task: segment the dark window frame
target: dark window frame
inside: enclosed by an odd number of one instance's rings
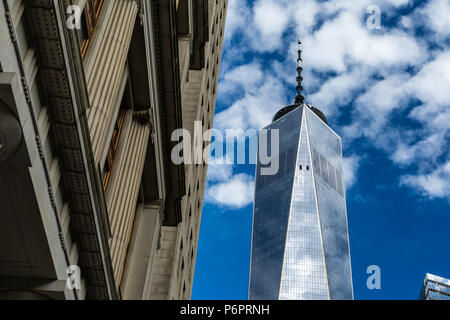
[[[103,185],[105,192],[108,190],[109,183],[116,159],[117,154],[119,146],[119,142],[122,134],[124,123],[125,117],[128,109],[121,109],[118,116],[115,124],[112,138],[110,144],[108,152],[103,171]]]
[[[85,58],[94,33],[95,28],[98,22],[99,17],[104,4],[104,0],[87,0],[82,14],[81,19],[82,28],[78,32],[78,36],[80,40],[80,46],[81,54],[83,59]]]

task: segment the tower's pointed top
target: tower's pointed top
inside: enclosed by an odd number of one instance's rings
[[[302,93],[303,89],[302,83],[303,79],[302,74],[303,69],[302,66],[302,50],[301,46],[302,42],[300,37],[298,43],[298,49],[297,70],[297,75],[298,73],[297,80],[297,95],[295,99],[295,104],[300,105],[304,103],[305,99]]]

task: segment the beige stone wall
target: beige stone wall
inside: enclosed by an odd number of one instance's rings
[[[105,198],[108,209],[112,234],[110,245],[116,283],[120,288],[124,299],[190,299],[192,289],[207,170],[207,165],[187,165],[185,170],[186,195],[182,200],[182,222],[176,227],[161,227],[164,198],[161,203],[138,205],[139,190],[145,155],[150,137],[150,129],[134,122],[128,114],[128,126],[124,130],[109,188]],[[102,167],[120,105],[127,76],[127,57],[133,30],[138,13],[137,1],[133,0],[106,1],[84,62],[86,81],[90,105],[87,116],[95,164]],[[69,252],[70,264],[77,265],[79,261],[78,247],[69,227],[74,221],[64,194],[61,177],[63,172],[55,149],[52,144],[51,123],[48,108],[40,101],[37,52],[28,45],[22,17],[24,4],[18,0],[10,0],[27,81],[30,86],[30,96],[34,103],[34,114],[38,121],[37,132],[32,132],[29,122],[26,133],[31,137],[39,136],[46,162],[42,161],[35,155],[32,165],[33,180],[37,193],[43,221],[52,221],[52,204],[48,192],[49,187],[53,190],[55,205],[62,226],[65,249]],[[221,59],[227,0],[209,0],[210,40],[205,47],[206,65],[203,70],[189,70],[190,43],[189,39],[179,39],[180,80],[182,99],[183,127],[193,131],[195,121],[202,121],[204,130],[212,129]],[[2,29],[0,40],[2,51],[0,56],[3,72],[19,73],[4,20],[2,20]],[[52,226],[47,229],[48,239],[55,239],[50,243],[59,280],[66,280],[67,263],[62,262],[62,249],[56,227]],[[48,169],[50,176],[48,186],[44,179],[43,167]],[[81,299],[85,296],[84,288],[79,293]],[[153,83],[156,79],[148,79]]]
[[[183,127],[193,132],[194,126],[194,121],[203,121],[203,131],[213,128],[213,122],[222,53],[227,4],[226,0],[209,0],[209,22],[210,32],[209,41],[205,47],[206,65],[201,71],[191,70],[186,71],[188,66],[182,64],[180,74],[187,74],[181,79],[182,88]],[[202,165],[186,165],[186,196],[182,199],[183,222],[177,227],[177,240],[175,246],[173,272],[171,279],[168,299],[190,299],[194,277],[198,242],[207,172],[207,164]],[[188,53],[188,48],[180,43],[180,61],[184,61]]]
[[[130,206],[129,210],[121,209],[120,205],[112,206],[110,198],[120,198],[126,191],[123,187],[119,194],[107,195],[108,208],[112,211],[111,222],[113,237],[111,244],[116,280],[124,299],[187,299],[191,297],[207,171],[207,165],[186,165],[186,195],[182,200],[182,222],[176,227],[161,227],[161,219],[158,215],[163,208],[153,209],[139,207],[135,216],[136,192],[131,196],[123,197]],[[85,65],[89,96],[93,108],[87,111],[95,158],[102,165],[105,143],[110,140],[110,127],[117,116],[118,103],[123,93],[120,88],[126,75],[126,57],[131,37],[131,32],[137,12],[135,2],[131,0],[120,0],[110,4],[103,10],[105,16],[101,22],[87,55]],[[194,121],[201,121],[204,131],[212,129],[221,59],[227,2],[223,0],[209,0],[209,42],[205,45],[206,66],[201,70],[190,70],[191,41],[187,38],[180,38],[178,42],[180,71],[180,82],[182,101],[183,127],[193,132],[194,128]],[[128,239],[133,230],[132,246],[128,248]],[[125,189],[134,188],[138,180]],[[127,228],[115,228],[121,225]],[[122,229],[128,231],[121,234]],[[115,188],[113,180],[111,187]]]
[[[87,111],[89,128],[91,135],[92,146],[95,160],[100,164],[101,158],[108,146],[112,136],[111,125],[115,123],[123,92],[123,82],[126,71],[126,61],[139,6],[135,0],[121,0],[119,1],[107,2],[102,10],[102,19],[96,29],[97,34],[89,48],[89,54],[86,59],[86,78],[90,107]]]
[[[112,137],[128,78],[127,58],[138,11],[138,3],[134,0],[105,1],[84,62],[86,83],[89,99],[90,108],[86,111],[94,158],[97,165],[103,169]],[[111,233],[109,244],[116,286],[120,289],[124,276],[124,271],[133,230],[138,197],[150,130],[147,126],[139,124],[133,120],[133,111],[129,110],[125,118],[116,155],[114,157],[114,164],[105,197],[108,210]]]

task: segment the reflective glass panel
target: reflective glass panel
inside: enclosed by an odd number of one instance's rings
[[[280,282],[289,213],[296,155],[297,154],[301,120],[301,107],[269,125],[268,129],[279,129],[280,143],[279,142],[280,168],[277,175],[271,176],[261,176],[260,171],[261,166],[258,160],[256,176],[256,184],[254,210],[251,265],[249,299],[274,300],[278,299]],[[270,138],[268,147],[270,151]]]
[[[320,170],[315,170],[315,182],[325,258],[330,294],[330,299],[353,299],[352,279],[351,274],[348,232],[347,214],[344,191],[343,180],[342,182],[343,171],[341,139],[321,120],[308,108],[306,108],[306,115],[311,148],[314,150],[312,154],[317,154],[320,162]]]
[[[282,276],[279,300],[318,300],[329,299],[327,280],[324,263],[324,259],[319,220],[315,196],[312,170],[306,123],[306,119],[303,119],[300,140],[291,205],[291,209],[289,221]]]

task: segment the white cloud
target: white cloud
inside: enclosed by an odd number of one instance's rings
[[[389,136],[382,136],[381,133],[385,133],[386,126],[390,124],[390,114],[394,111],[401,110],[406,107],[405,102],[408,98],[407,92],[403,84],[408,80],[408,76],[404,74],[395,74],[380,81],[378,81],[357,98],[354,105],[354,114],[352,126],[359,127],[359,134],[371,140],[376,145],[384,149],[388,149],[392,144],[392,134],[394,130],[391,131]]]
[[[289,17],[286,13],[285,8],[281,5],[279,1],[269,0],[258,0],[253,9],[254,26],[257,33],[254,43],[254,49],[263,51],[274,50],[280,47],[283,34],[286,30],[289,21]]]
[[[291,5],[291,10],[287,11],[286,10],[286,14],[292,14],[292,18],[295,22],[297,26],[298,34],[303,35],[311,32],[312,28],[316,22],[316,17],[320,12],[320,4],[313,0],[305,0],[303,1],[290,1]]]
[[[430,27],[432,30],[443,37],[450,35],[450,2],[447,0],[432,0],[419,12],[424,15],[424,18],[426,22],[426,26]]]
[[[424,104],[445,106],[442,110],[447,109],[450,102],[450,50],[446,50],[435,57],[435,59],[424,65],[422,69],[409,83],[411,93],[416,95],[417,98],[421,100]]]
[[[327,114],[334,114],[340,106],[345,105],[350,102],[353,97],[356,90],[360,89],[361,86],[368,82],[368,75],[366,71],[361,68],[358,68],[353,71],[348,73],[343,73],[324,82],[318,91],[308,97],[311,104],[318,106],[320,106],[321,111]]]
[[[401,179],[401,183],[417,189],[418,191],[431,198],[438,197],[446,197],[450,199],[450,161],[438,168],[429,174],[417,175],[406,175]]]
[[[227,109],[217,114],[215,118],[215,127],[222,130],[231,129],[247,129],[251,128],[256,129],[262,128],[269,124],[274,114],[281,106],[285,104],[284,94],[286,90],[281,81],[269,73],[271,72],[265,72],[261,82],[253,86],[246,91],[243,97],[236,101]]]
[[[246,1],[238,0],[229,0],[228,3],[226,22],[225,35],[225,42],[229,42],[237,32],[241,31],[248,23],[248,20],[250,16],[250,10],[247,5]]]
[[[347,190],[351,189],[351,187],[355,184],[357,177],[357,173],[359,169],[360,163],[361,158],[355,155],[353,155],[348,157],[344,157],[343,161],[344,179],[345,185]]]
[[[422,130],[417,130],[421,138],[416,142],[408,144],[400,143],[392,158],[395,161],[402,164],[408,164],[414,161],[421,160],[434,163],[436,159],[446,151],[445,147],[448,142],[446,136],[450,129],[450,51],[438,55],[436,58],[424,66],[418,74],[407,81],[403,86],[406,91],[406,96],[411,97],[415,97],[423,103],[410,112],[409,117],[421,124]]]
[[[358,97],[355,104],[354,117],[354,122],[343,131],[347,133],[347,138],[353,138],[363,136],[370,139],[380,147],[393,152],[392,159],[397,162],[404,164],[421,156],[428,157],[435,154],[440,156],[446,130],[450,130],[450,93],[448,89],[450,85],[450,73],[446,70],[450,70],[450,52],[445,52],[440,54],[433,60],[423,66],[420,72],[413,76],[406,73],[394,73],[383,80],[377,81]],[[420,123],[423,129],[416,129],[411,138],[405,127],[402,135],[392,137],[397,127],[390,117],[393,112],[403,112],[407,107],[410,100],[416,98],[422,103],[408,114],[404,114],[405,118],[409,118]],[[389,139],[384,139],[379,135],[386,134],[386,129],[390,131]],[[417,136],[422,136],[421,140],[417,141]],[[391,139],[396,137],[400,141],[395,141]]]
[[[390,1],[394,6],[399,7],[403,6],[410,3],[412,1],[410,0],[390,0]]]
[[[357,99],[357,104],[364,109],[365,112],[370,112],[370,116],[377,116],[378,113],[382,117],[396,109],[402,108],[402,100],[407,99],[406,94],[407,93],[403,85],[409,78],[406,74],[395,74],[375,83],[373,86]]]
[[[361,0],[357,1],[351,0],[341,0],[337,1],[325,1],[323,5],[326,10],[330,13],[335,13],[341,11],[346,11],[350,12],[357,13],[365,12],[369,6],[375,5],[381,8],[385,12],[390,12],[398,7],[402,7],[406,5],[412,1],[410,0]]]
[[[422,51],[416,41],[403,31],[397,30],[381,35],[377,35],[367,28],[361,21],[360,16],[350,12],[342,12],[335,18],[327,22],[315,33],[306,37],[305,42],[304,61],[313,68],[323,71],[345,72],[351,64],[361,64],[366,67],[379,68],[399,67],[401,65],[415,64],[421,61],[422,57]]]
[[[437,132],[421,139],[417,143],[408,145],[401,142],[391,157],[393,161],[399,164],[412,164],[413,162],[417,162],[422,161],[434,163],[437,157],[441,155],[444,150],[441,148],[446,144],[445,136],[445,132]]]
[[[210,203],[222,206],[234,208],[242,208],[252,203],[254,196],[254,178],[246,174],[236,174],[226,181],[221,182],[213,185],[209,185],[206,192],[206,201]]]
[[[400,26],[404,27],[405,29],[409,29],[413,28],[414,24],[413,19],[409,16],[403,16],[400,21]]]
[[[233,169],[232,165],[220,164],[214,164],[208,166],[208,171],[207,178],[208,182],[221,182],[229,180],[232,177],[233,173]]]
[[[264,79],[263,80],[264,73],[263,75],[262,67],[258,63],[254,62],[253,63],[242,65],[231,69],[225,73],[221,82],[220,87],[220,100],[227,100],[228,96],[236,93],[239,91],[250,92],[254,92]]]

